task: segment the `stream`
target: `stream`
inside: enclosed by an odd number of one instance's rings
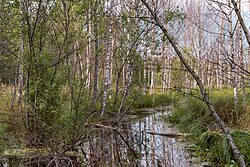
[[[186,138],[187,134],[181,134],[172,124],[168,122],[168,118],[171,113],[172,109],[168,107],[164,108],[161,108],[149,115],[138,121],[132,125],[132,129],[133,129],[142,133],[135,133],[134,136],[137,142],[137,147],[138,152],[142,155],[142,159],[140,161],[141,166],[148,167],[154,166],[175,167],[184,167],[203,166],[208,164],[202,162],[193,154],[195,154],[192,150],[194,145],[189,142]],[[150,134],[146,133],[150,131]]]
[[[91,135],[84,138],[74,150],[65,155],[49,154],[44,155],[40,153],[39,155],[34,154],[30,154],[26,156],[15,154],[15,156],[3,156],[0,161],[0,167],[21,167],[25,166],[36,167],[44,167],[55,166],[62,167],[66,166],[71,167],[75,166],[83,167],[88,166],[93,167],[97,167],[101,166],[106,167],[117,167],[115,166],[135,167],[139,166],[146,167],[196,167],[208,166],[208,164],[200,161],[200,159],[195,156],[194,147],[187,139],[188,134],[182,134],[172,124],[168,122],[168,118],[172,111],[171,107],[167,106],[154,109],[141,110],[130,116],[125,121],[121,121],[118,125],[114,126],[99,125],[92,129]]]

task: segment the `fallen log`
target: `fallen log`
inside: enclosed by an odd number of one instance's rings
[[[141,133],[145,134],[154,135],[165,136],[171,138],[178,138],[182,137],[185,138],[190,136],[190,134],[186,133],[172,133],[174,132],[168,133],[162,133],[150,131],[146,131],[144,130],[142,131],[130,130],[114,127],[109,126],[100,124],[95,124],[94,126],[97,128],[102,128],[114,130],[127,131],[125,132]]]

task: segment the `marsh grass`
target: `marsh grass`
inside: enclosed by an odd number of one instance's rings
[[[148,94],[139,96],[137,101],[136,102],[134,106],[134,108],[149,108],[158,106],[162,106],[166,105],[175,104],[178,102],[181,97],[179,93],[173,92],[170,92],[166,93],[162,93],[151,95]]]
[[[248,106],[246,106],[245,111],[241,116],[241,118],[240,116],[238,122],[241,128],[249,132],[250,134],[250,122],[249,124],[250,120],[250,105]]]
[[[183,100],[183,102],[179,102],[179,104],[176,108],[170,120],[178,125],[183,131],[191,133],[193,138],[197,145],[197,149],[200,155],[212,162],[219,164],[236,165],[233,155],[232,151],[219,126],[214,120],[207,108],[206,104],[198,99],[188,97],[188,100]],[[250,104],[248,101],[243,104],[240,98],[236,108],[234,103],[233,94],[231,90],[222,90],[218,91],[214,91],[210,92],[210,96],[214,105],[215,109],[226,124],[232,129],[237,128],[241,130],[233,130],[232,135],[240,151],[244,156],[244,158],[247,164],[250,165],[250,138],[249,129],[250,113],[249,115],[250,108]]]

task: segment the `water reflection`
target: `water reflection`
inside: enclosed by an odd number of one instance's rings
[[[161,112],[157,112],[139,121],[132,125],[132,129],[140,132],[134,134],[135,147],[138,152],[141,153],[142,157],[141,161],[141,166],[150,167],[150,166],[183,167],[187,167],[191,165],[188,152],[184,146],[184,142],[180,139],[164,136],[161,134],[166,134],[177,133],[173,127],[165,121],[166,115],[169,113]],[[152,135],[153,132],[157,135]],[[150,132],[151,134],[146,133]]]
[[[65,167],[63,166],[74,167],[116,167],[120,166],[131,167],[187,167],[192,166],[190,158],[190,153],[186,150],[187,142],[182,138],[175,138],[175,136],[163,135],[166,134],[178,133],[171,124],[167,123],[166,118],[170,111],[166,110],[162,111],[157,111],[141,118],[131,119],[129,118],[115,125],[106,124],[101,124],[95,125],[89,129],[88,134],[76,144],[74,148],[68,152],[62,154],[59,152],[41,156],[41,155],[29,156],[25,158],[15,157],[5,158],[0,162],[0,166],[8,167],[25,166],[36,167],[51,166]]]

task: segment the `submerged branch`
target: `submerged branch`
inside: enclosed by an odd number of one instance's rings
[[[179,132],[173,133],[174,132],[170,133],[162,133],[150,131],[146,131],[144,130],[142,131],[130,130],[119,128],[114,127],[100,124],[95,124],[94,126],[97,128],[103,128],[107,129],[114,130],[117,132],[119,131],[117,130],[123,131],[136,133],[140,133],[152,135],[165,136],[171,138],[175,138],[182,137],[186,138],[187,137],[191,135],[187,133],[177,133]]]

